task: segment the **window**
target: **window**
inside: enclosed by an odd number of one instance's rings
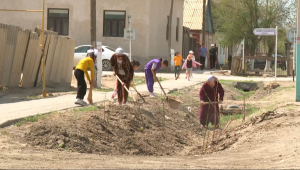
[[[68,35],[69,33],[69,9],[48,9],[48,20],[47,29],[50,30],[57,32],[60,35]]]
[[[170,22],[169,23],[169,19],[170,21],[169,16],[167,16],[167,25],[166,36],[166,40],[168,40],[169,32],[169,24]]]
[[[79,48],[75,49],[75,53],[87,53],[87,52],[90,48],[90,46],[83,46],[81,47],[77,47]]]
[[[103,34],[105,34],[102,36],[109,37],[124,37],[125,22],[126,12],[124,11],[104,11],[104,26],[103,30],[104,30]]]
[[[179,41],[179,18],[177,18],[176,32],[176,41]]]

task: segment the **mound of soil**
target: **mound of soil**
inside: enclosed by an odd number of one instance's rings
[[[70,112],[51,115],[45,119],[28,127],[28,133],[25,134],[25,138],[28,143],[34,146],[40,146],[51,149],[68,150],[83,153],[110,154],[119,155],[117,154],[136,155],[178,155],[185,147],[192,145],[195,134],[199,133],[200,129],[197,117],[199,111],[195,109],[193,113],[189,112],[183,107],[178,110],[173,110],[169,108],[167,103],[163,103],[161,99],[155,98],[147,98],[146,101],[152,104],[144,104],[140,114],[138,106],[134,107],[124,106],[122,107],[111,104],[105,107],[105,116],[103,106],[99,107],[99,110],[91,112]]]
[[[245,141],[250,140],[250,138],[251,134],[256,133],[260,131],[265,130],[267,131],[272,130],[272,131],[278,127],[283,126],[279,124],[277,125],[271,123],[267,123],[263,124],[263,122],[287,116],[287,114],[285,113],[278,113],[275,111],[270,111],[258,116],[254,117],[248,122],[239,126],[234,128],[232,131],[225,133],[222,132],[222,130],[216,130],[216,135],[214,142],[211,143],[211,138],[209,138],[209,144],[208,144],[206,149],[205,150],[207,154],[215,152],[222,151],[229,148],[236,143],[241,139]],[[189,155],[202,154],[199,149],[203,150],[203,149],[202,145],[201,147],[197,147],[191,150],[189,154]]]

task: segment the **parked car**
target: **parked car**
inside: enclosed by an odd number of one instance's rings
[[[112,70],[111,64],[110,63],[110,59],[115,52],[115,49],[111,47],[107,46],[102,46],[102,70],[104,71],[108,71]],[[78,46],[75,48],[74,59],[74,68],[75,68],[79,61],[84,58],[87,57],[87,52],[90,48],[90,45],[80,45],[82,46]],[[128,53],[124,53],[128,56],[130,55]]]
[[[261,59],[257,59],[255,60],[254,61],[254,69],[264,70],[266,65],[266,60]],[[281,68],[282,70],[286,70],[287,66],[287,64],[286,60],[277,60],[277,64],[278,68]],[[275,60],[273,60],[272,62],[271,60],[271,65],[270,67],[272,68],[274,66]],[[284,56],[277,54],[277,57],[280,58],[284,58]],[[273,54],[272,57],[275,57],[275,54]]]

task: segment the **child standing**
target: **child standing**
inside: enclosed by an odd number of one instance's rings
[[[175,66],[175,71],[174,69],[175,73],[175,81],[177,76],[178,74],[179,76],[181,69],[181,65],[182,63],[181,62],[182,60],[185,61],[180,54],[180,52],[176,52],[175,55],[175,57],[173,58]]]
[[[201,66],[202,64],[199,63],[192,59],[193,55],[194,54],[190,53],[187,58],[187,59],[184,64],[183,63],[182,69],[186,69],[186,79],[187,77],[190,82],[190,79],[192,72],[193,67],[197,67],[197,65]]]

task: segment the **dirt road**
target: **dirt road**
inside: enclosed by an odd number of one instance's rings
[[[140,126],[135,126],[135,116],[117,109],[111,111],[112,121],[119,122],[123,126],[110,126],[116,133],[124,135],[112,139],[110,144],[105,142],[105,138],[100,135],[95,138],[96,144],[104,147],[101,152],[106,153],[100,155],[99,148],[92,148],[91,152],[84,150],[76,149],[78,141],[73,140],[73,152],[66,148],[46,149],[48,142],[58,135],[45,135],[45,131],[50,134],[49,129],[44,127],[57,128],[62,127],[66,131],[57,131],[71,138],[70,133],[74,130],[82,130],[77,132],[79,137],[95,132],[104,133],[99,129],[93,130],[87,125],[94,123],[88,121],[92,115],[102,113],[102,111],[90,112],[75,112],[55,114],[36,122],[24,124],[20,127],[12,126],[0,129],[0,168],[57,168],[61,169],[68,168],[113,168],[158,169],[166,168],[171,169],[213,168],[218,169],[230,168],[239,169],[247,168],[262,169],[280,168],[291,169],[300,169],[300,104],[291,102],[294,94],[294,88],[286,87],[270,92],[259,91],[252,97],[256,97],[257,103],[253,100],[248,103],[263,107],[264,114],[255,114],[247,118],[247,122],[242,124],[240,119],[233,122],[236,127],[220,137],[216,144],[212,145],[208,148],[209,154],[202,154],[202,137],[197,132],[201,133],[201,129],[193,126],[195,116],[188,117],[185,111],[181,110],[166,114],[173,119],[166,124],[170,129],[161,128],[159,115],[155,115],[156,111],[146,104],[145,109],[151,110],[156,119],[145,118],[144,120],[149,127],[144,133],[137,132]],[[144,154],[154,153],[161,148],[168,148],[170,153],[160,151],[163,156],[143,156],[125,152],[126,150],[138,153],[146,150],[136,150],[130,147],[135,145],[152,146]],[[185,102],[192,104],[198,95],[191,90],[178,91],[174,94],[184,96]],[[130,134],[134,140],[123,146],[121,140]],[[155,105],[158,113],[160,102],[152,99],[146,99]],[[227,86],[227,93],[232,94],[237,93]],[[197,102],[192,109],[193,114],[197,114]],[[175,141],[175,134],[180,134],[181,141]],[[226,99],[230,102],[240,102],[233,99],[230,96]],[[274,110],[271,106],[279,106]],[[80,145],[84,148],[88,145]],[[138,143],[139,139],[144,142]],[[175,146],[171,145],[176,142]]]
[[[156,169],[169,168],[179,169],[188,168],[233,168],[237,169],[246,168],[283,168],[287,169],[292,168],[296,169],[300,167],[300,138],[299,134],[300,124],[300,111],[299,106],[294,106],[277,110],[277,114],[286,114],[286,116],[270,119],[246,128],[237,132],[244,134],[228,149],[215,153],[206,155],[184,156],[165,157],[149,156],[141,156],[105,155],[85,154],[63,151],[50,150],[32,147],[28,147],[24,144],[12,142],[2,133],[0,140],[0,167],[3,168],[89,168],[143,168],[148,169],[152,168]]]

